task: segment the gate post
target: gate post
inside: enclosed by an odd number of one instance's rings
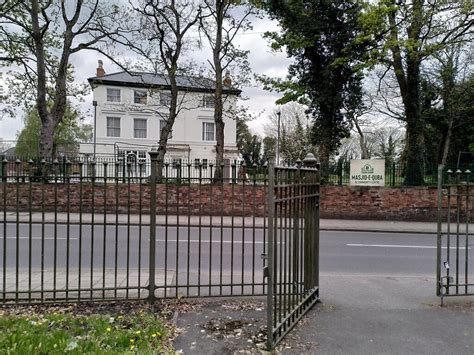
[[[149,290],[148,301],[153,305],[155,301],[155,290],[156,286],[155,281],[155,259],[156,237],[156,194],[157,172],[158,151],[154,146],[149,153],[150,158],[151,162],[151,172],[149,184],[150,186],[150,229],[149,252]]]
[[[437,285],[436,290],[436,295],[440,296],[442,291],[441,276],[441,259],[442,237],[442,198],[443,196],[442,191],[442,187],[443,169],[444,167],[441,163],[438,167],[437,197],[438,199],[437,210],[438,208],[437,215],[437,254],[436,263],[437,261],[436,270],[436,281]],[[450,213],[450,211],[447,212]]]
[[[316,206],[311,205],[309,206],[305,206],[304,222],[306,226],[305,229],[305,256],[304,254],[305,262],[305,286],[306,290],[311,289],[319,285],[319,212],[319,198]],[[311,168],[316,170],[318,165],[317,160],[312,153],[308,153],[303,161],[304,167]],[[313,194],[316,191],[309,191],[309,194]],[[314,177],[310,175],[311,180]]]
[[[274,296],[274,251],[275,253],[274,247],[275,217],[274,215],[275,209],[274,205],[275,201],[274,191],[275,181],[275,169],[273,161],[270,160],[268,167],[268,230],[268,241],[267,258],[268,262],[267,266],[268,270],[267,287],[267,345],[268,349],[273,349],[274,345],[273,326],[273,316],[272,316],[274,304],[273,300]]]

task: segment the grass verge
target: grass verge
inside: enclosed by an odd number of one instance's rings
[[[18,312],[4,312],[0,316],[0,353],[7,354],[92,354],[122,354],[126,353],[153,354],[174,353],[171,346],[172,330],[165,320],[148,310],[144,309],[129,313],[94,314],[94,310],[82,314],[52,307],[40,311],[28,309]]]

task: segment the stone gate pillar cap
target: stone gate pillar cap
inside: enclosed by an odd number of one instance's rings
[[[303,163],[306,164],[315,164],[317,163],[317,159],[315,157],[312,153],[308,153],[304,159],[303,158]]]

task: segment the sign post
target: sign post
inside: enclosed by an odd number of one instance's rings
[[[350,186],[385,186],[385,159],[376,159],[372,160],[368,159],[360,159],[358,160],[351,160],[350,165]]]

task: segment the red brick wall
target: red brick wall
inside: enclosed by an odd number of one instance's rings
[[[79,211],[101,213],[105,210],[109,213],[128,213],[149,212],[150,202],[150,188],[144,184],[110,184],[106,185],[98,183],[93,186],[89,183],[64,185],[33,183],[31,190],[31,206],[33,211],[42,211],[53,212],[56,208],[57,212],[75,212]],[[187,214],[189,210],[192,215],[222,215],[250,215],[264,216],[265,191],[263,186],[221,185],[181,185],[157,185],[157,213],[182,214]],[[20,211],[29,211],[29,184],[7,184],[6,210],[15,211],[17,196]],[[0,210],[4,208],[3,186],[0,184]]]
[[[392,188],[337,186],[322,186],[321,191],[321,217],[326,218],[435,221],[437,213],[437,189],[430,187]],[[221,185],[193,185],[189,186],[157,185],[157,214],[172,213],[188,214],[188,209],[192,215],[221,215],[230,215],[263,216],[265,212],[266,193],[263,186]],[[91,212],[94,201],[94,212],[99,213],[105,210],[113,214],[117,209],[119,213],[138,213],[141,209],[143,213],[148,213],[149,209],[150,194],[148,185],[130,184],[121,184],[117,185],[109,184],[105,189],[103,184],[96,184],[93,196],[91,184],[82,184],[82,199],[79,184],[70,184],[69,189],[63,184],[50,184],[32,183],[32,211],[41,211],[44,203],[44,210],[50,212],[57,208],[58,212],[66,212],[69,204],[70,212],[79,212],[81,204],[83,212]],[[18,197],[20,211],[28,211],[29,201],[29,184],[18,184]],[[7,184],[7,210],[14,211],[17,194],[16,184]],[[3,185],[0,185],[0,210],[3,210]]]
[[[396,220],[408,220],[431,221],[436,220],[437,214],[437,188],[427,187],[394,188],[374,187],[330,186],[323,186],[321,191],[322,195],[321,204],[321,218],[359,219]]]

